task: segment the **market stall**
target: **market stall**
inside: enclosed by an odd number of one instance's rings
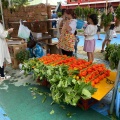
[[[29,74],[29,72],[33,72],[33,76],[37,79],[39,78],[41,83],[44,81],[50,85],[50,89],[52,97],[52,98],[56,103],[60,103],[62,102],[75,106],[77,105],[84,108],[84,109],[88,109],[94,102],[90,103],[91,100],[93,99],[98,101],[102,99],[105,95],[107,95],[114,86],[115,76],[116,78],[116,72],[112,72],[106,68],[104,64],[96,64],[91,62],[87,62],[86,60],[81,59],[77,59],[74,57],[70,57],[63,55],[54,54],[48,55],[38,59],[32,59],[24,63],[23,69],[25,72],[25,74]],[[82,102],[81,106],[80,104],[81,100]],[[47,87],[47,84],[43,84],[46,85]]]

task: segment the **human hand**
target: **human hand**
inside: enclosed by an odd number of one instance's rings
[[[10,28],[9,30],[8,28],[8,33],[12,33],[14,28]]]

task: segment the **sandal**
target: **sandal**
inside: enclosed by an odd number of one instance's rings
[[[9,76],[1,77],[0,80],[6,80],[10,78],[12,76],[7,75]]]
[[[105,50],[101,50],[101,53],[105,52],[103,51]]]

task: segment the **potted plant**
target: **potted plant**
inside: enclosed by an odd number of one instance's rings
[[[103,23],[104,27],[104,31],[106,31],[110,28],[111,22],[113,18],[113,16],[110,12],[110,14],[104,16]]]
[[[104,22],[103,22],[106,15],[104,11],[101,16],[101,22],[100,27],[103,28],[104,26]]]
[[[120,24],[120,6],[119,4],[115,12],[116,14],[116,19],[115,26],[119,26]]]
[[[83,13],[83,8],[82,8],[79,6],[75,8],[75,13],[78,19],[81,19],[81,17]]]
[[[57,14],[59,18],[63,15],[61,14],[63,13],[59,12]]]
[[[19,67],[20,69],[24,61],[29,59],[30,58],[30,54],[28,50],[23,50],[19,51],[16,55],[16,58],[20,64],[19,63]]]
[[[83,11],[86,21],[87,19],[87,18],[89,14],[90,8],[89,7],[85,7]]]
[[[79,6],[77,7],[76,7],[75,11],[74,11],[76,15],[77,19],[77,24],[76,28],[79,29],[81,29],[83,27],[84,23],[83,19],[82,21],[81,18],[83,13],[83,9]]]

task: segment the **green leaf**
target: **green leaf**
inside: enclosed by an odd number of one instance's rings
[[[50,114],[52,114],[50,115],[54,114],[54,110],[51,110]]]
[[[66,109],[64,105],[60,105],[60,106],[62,109]]]
[[[34,96],[33,99],[36,99],[38,97]]]
[[[77,114],[75,113],[68,112],[67,115],[67,117],[71,118],[74,114]]]
[[[34,71],[38,73],[39,73],[39,69],[36,69],[35,67]]]
[[[42,101],[43,104],[45,102],[47,97],[45,95]]]
[[[91,94],[87,89],[83,88],[82,92],[82,96],[83,95],[87,98],[85,99],[90,99],[91,98]]]

